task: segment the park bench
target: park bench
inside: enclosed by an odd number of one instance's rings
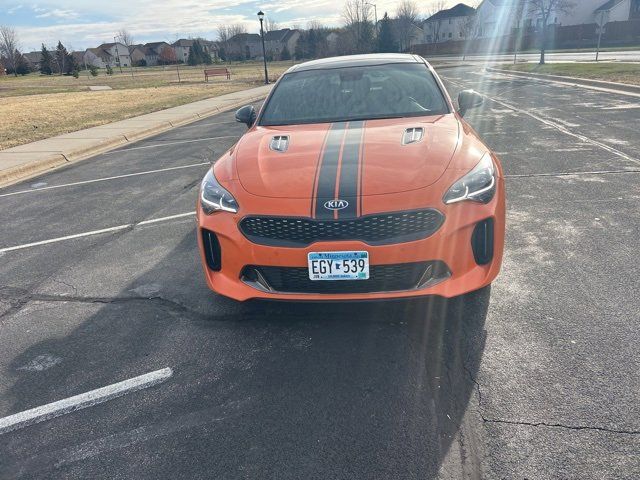
[[[205,77],[205,81],[208,82],[209,77],[212,76],[226,76],[227,79],[230,79],[231,73],[226,67],[221,67],[219,68],[205,69],[204,71]]]

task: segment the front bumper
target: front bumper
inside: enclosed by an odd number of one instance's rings
[[[370,300],[435,295],[446,297],[453,297],[479,289],[491,283],[498,274],[501,266],[504,244],[505,216],[504,181],[499,178],[495,197],[487,205],[469,202],[446,205],[432,201],[445,216],[443,225],[430,237],[414,241],[385,245],[370,245],[360,241],[347,240],[318,242],[300,248],[260,245],[249,240],[239,231],[238,224],[247,213],[230,214],[223,212],[205,216],[198,205],[198,241],[207,284],[215,292],[240,301],[256,298],[299,301],[338,300]],[[436,282],[416,283],[415,287],[394,291],[379,291],[368,293],[333,293],[301,293],[272,290],[255,281],[255,276],[247,278],[247,269],[253,266],[306,268],[308,252],[343,251],[366,250],[369,254],[371,269],[375,266],[431,262],[445,265],[449,272]],[[283,211],[282,199],[244,199],[239,203],[253,214],[266,214]],[[203,239],[203,232],[214,232],[221,253],[220,264],[213,269]],[[416,193],[399,195],[392,203],[410,205],[417,202]],[[295,212],[307,208],[308,200],[286,200],[287,205]],[[476,246],[491,237],[484,251]],[[476,227],[491,223],[491,231]],[[385,211],[380,207],[373,207],[380,211]]]

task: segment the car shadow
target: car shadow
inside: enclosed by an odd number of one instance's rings
[[[435,478],[445,462],[448,470],[469,462],[475,433],[464,426],[465,445],[461,445],[461,430],[470,402],[475,402],[475,377],[483,354],[490,288],[456,299],[429,298],[390,302],[320,303],[233,302],[208,292],[200,270],[194,231],[190,231],[171,252],[124,288],[116,300],[53,302],[46,313],[51,322],[56,316],[88,314],[68,333],[35,343],[11,361],[10,370],[16,378],[8,393],[15,412],[169,366],[175,371],[167,383],[4,435],[6,461],[13,478],[38,473],[50,477],[197,478]],[[25,372],[19,368],[43,353],[64,359],[45,371]],[[158,294],[148,299],[130,294],[151,283],[163,286]]]

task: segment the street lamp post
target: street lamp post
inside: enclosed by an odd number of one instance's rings
[[[604,10],[602,10],[601,13],[600,17],[600,21],[598,25],[598,39],[596,55],[596,62],[600,61],[599,60],[599,56],[601,43],[602,34],[604,25]]]
[[[264,18],[264,14],[261,10],[257,13],[260,23],[260,28],[262,44],[263,57],[264,69],[265,80],[265,84],[269,84],[267,68],[266,57],[265,41],[264,36],[263,22]]]

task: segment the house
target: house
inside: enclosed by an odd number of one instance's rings
[[[141,66],[146,65],[145,54],[145,50],[144,45],[140,44],[135,45],[129,45],[129,53],[133,66]]]
[[[131,60],[128,47],[124,44],[119,42],[114,43],[106,43],[94,48],[90,48],[85,51],[84,61],[88,65],[93,65],[99,68],[104,68],[108,65],[112,67],[119,66],[126,67],[131,65]]]
[[[477,9],[475,35],[479,37],[491,37],[508,35],[512,33],[514,29],[528,28],[534,30],[540,27],[542,20],[537,13],[531,9],[529,0],[483,0]],[[573,7],[567,12],[558,11],[551,14],[548,24],[558,27],[595,24],[602,22],[627,21],[636,18],[640,18],[640,0],[582,0],[573,3]]]
[[[460,3],[451,8],[440,11],[430,17],[423,22],[422,27],[424,34],[423,43],[437,43],[449,41],[460,41],[472,37],[473,33],[476,13],[475,9],[462,3]]]
[[[144,58],[147,66],[154,66],[160,64],[175,63],[176,59],[175,51],[169,43],[162,41],[160,42],[152,42],[144,45]]]
[[[282,52],[286,49],[291,57],[294,55],[297,43],[301,35],[300,31],[296,29],[294,30],[287,28],[284,29],[272,30],[265,33],[265,48],[267,57],[276,60],[280,60],[282,57]]]
[[[391,27],[395,38],[398,43],[398,47],[401,52],[410,51],[413,46],[424,42],[425,33],[422,27],[413,23],[412,23],[407,27],[406,22],[398,19],[391,19]]]
[[[226,48],[227,58],[230,59],[254,59],[262,56],[262,51],[261,36],[257,34],[242,33],[232,36],[227,42]]]
[[[37,71],[40,69],[40,65],[42,57],[42,53],[39,51],[24,53],[23,56],[30,67],[31,71]],[[51,54],[54,55],[54,53]]]
[[[190,51],[195,39],[180,39],[172,44],[176,54],[177,60],[183,63],[187,63]],[[216,42],[214,42],[202,39],[197,39],[202,46],[204,51],[209,53],[213,61],[219,60],[219,48]]]

